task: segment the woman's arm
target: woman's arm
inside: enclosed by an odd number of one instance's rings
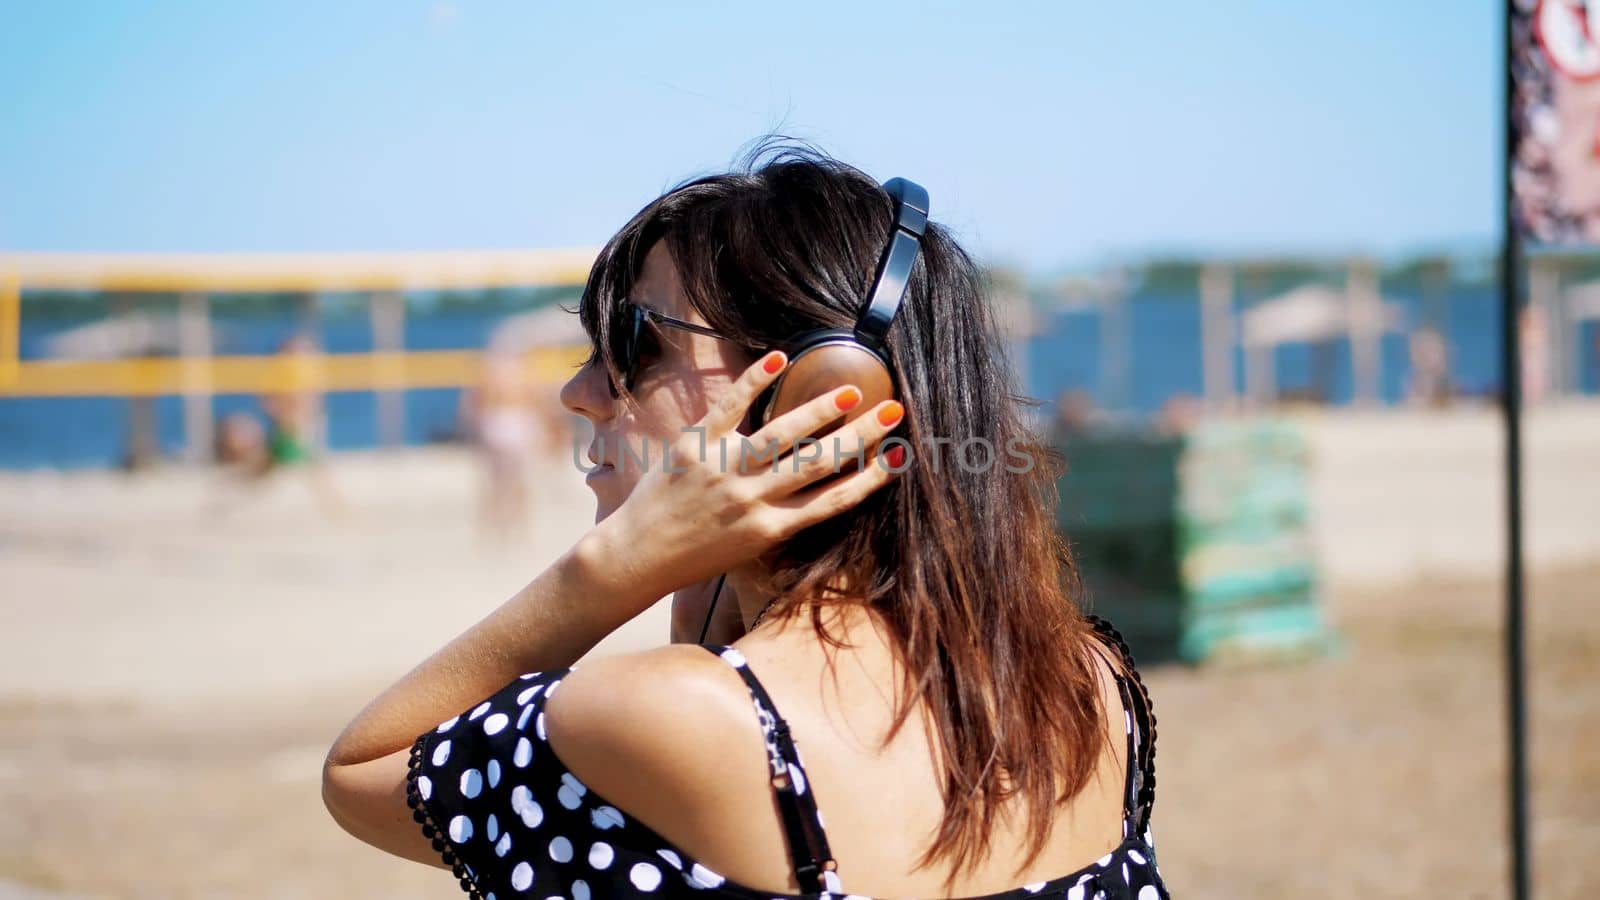
[[[345,728],[327,753],[327,767],[361,764],[409,747],[417,735],[489,695],[523,673],[569,667],[600,640],[650,605],[657,597],[646,596],[648,580],[627,578],[626,567],[617,564],[623,556],[609,550],[609,531],[602,524],[590,530],[577,544],[512,598],[422,662],[366,706]]]
[[[610,531],[597,526],[520,592],[435,653],[368,704],[340,734],[325,757],[322,774],[322,796],[328,813],[343,829],[364,842],[407,859],[442,867],[440,857],[411,818],[405,799],[410,749],[416,737],[528,672],[567,668],[602,638],[652,603],[645,580],[626,578],[610,547]]]

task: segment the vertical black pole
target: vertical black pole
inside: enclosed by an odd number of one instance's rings
[[[1523,281],[1522,260],[1515,218],[1512,172],[1515,134],[1515,67],[1518,17],[1515,0],[1506,0],[1505,108],[1505,166],[1502,182],[1504,225],[1500,272],[1502,401],[1505,419],[1506,559],[1504,626],[1509,749],[1509,813],[1512,889],[1515,900],[1528,900],[1530,893],[1524,649],[1521,472],[1521,375],[1518,295]]]

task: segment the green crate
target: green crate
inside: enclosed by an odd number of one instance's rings
[[[1055,520],[1076,556],[1095,609],[1114,621],[1141,658],[1199,660],[1279,648],[1310,652],[1329,643],[1317,602],[1317,576],[1311,539],[1310,456],[1304,437],[1292,423],[1271,419],[1210,423],[1185,436],[1117,432],[1077,434],[1060,446],[1068,468],[1057,484],[1060,502]]]

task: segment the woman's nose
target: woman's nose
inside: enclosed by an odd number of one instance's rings
[[[609,392],[609,382],[602,364],[591,363],[584,366],[561,387],[560,398],[564,408],[593,422],[605,420],[613,414],[614,399]]]

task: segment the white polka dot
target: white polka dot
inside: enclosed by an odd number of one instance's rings
[[[572,894],[573,900],[590,900],[591,896],[590,889],[584,880],[574,880],[572,887]]]
[[[473,833],[473,827],[470,819],[464,815],[456,815],[449,823],[449,834],[452,840],[457,843],[463,843],[470,839]]]
[[[843,893],[842,882],[837,872],[826,870],[822,872],[822,878],[826,892],[833,893]]]
[[[547,740],[545,728],[545,714],[541,711],[538,715],[535,721],[535,728],[538,738],[542,741]]]
[[[525,730],[527,722],[535,709],[531,704],[523,707],[516,724],[517,729],[521,731]]]
[[[558,800],[562,806],[570,810],[576,810],[581,804],[581,798],[587,793],[587,789],[571,772],[562,773],[561,780],[562,784],[558,791]]]
[[[1140,888],[1137,900],[1160,900],[1160,895],[1158,890],[1154,886],[1146,885]]]
[[[1130,849],[1128,852],[1128,856],[1136,863],[1143,866],[1146,862],[1146,858],[1136,850]]]
[[[662,877],[660,871],[650,863],[641,862],[635,864],[630,870],[629,874],[630,880],[637,889],[644,891],[654,891],[660,885]]]
[[[484,732],[488,735],[493,735],[498,733],[505,728],[509,721],[509,717],[503,713],[496,713],[486,718],[483,723]]]
[[[1042,889],[1047,882],[1042,881],[1029,884],[1023,886],[1024,890],[1030,893],[1036,893]]]
[[[557,688],[560,682],[560,678],[551,682],[546,689],[545,694],[547,699],[553,695]]]
[[[520,817],[524,825],[529,828],[535,828],[543,821],[542,807],[533,799],[530,789],[524,785],[518,785],[511,793],[511,807]]]
[[[723,876],[696,862],[691,868],[691,877],[699,884],[704,887],[713,888],[720,886],[725,880]]]
[[[734,666],[743,667],[747,665],[747,658],[736,648],[729,647],[721,652],[720,656]]]
[[[1121,866],[1123,883],[1126,884],[1130,883],[1131,879],[1128,865],[1125,861]]]
[[[602,805],[591,811],[591,823],[597,830],[607,830],[611,828],[620,828],[626,823],[620,811],[613,807],[606,805]]]
[[[476,768],[470,768],[462,772],[460,779],[460,791],[463,796],[469,799],[477,797],[482,787],[482,776]]]
[[[1102,868],[1108,866],[1112,859],[1112,854],[1108,853],[1096,861],[1095,865]]]
[[[549,855],[556,862],[565,863],[570,861],[573,857],[573,849],[570,841],[564,836],[557,836],[549,842]]]
[[[610,866],[614,858],[614,850],[610,845],[604,842],[595,842],[589,850],[588,861],[591,866],[597,869],[605,869]]]
[[[503,858],[509,851],[511,847],[511,834],[508,832],[501,835],[499,840],[495,846],[495,852],[497,856]]]
[[[491,708],[491,702],[486,700],[471,711],[468,716],[469,721],[475,720],[479,718]]]
[[[517,704],[521,705],[526,704],[543,689],[543,685],[535,685],[521,692],[516,699]]]
[[[425,800],[430,799],[432,792],[432,785],[431,778],[424,775],[417,778],[417,784],[420,796]]]
[[[500,763],[496,760],[490,760],[487,765],[487,774],[489,787],[492,789],[498,786],[501,774],[501,768]]]
[[[447,739],[439,743],[435,748],[432,757],[432,762],[434,766],[441,766],[445,764],[449,757],[451,748],[451,741]]]
[[[1084,900],[1086,892],[1085,887],[1081,884],[1073,886],[1069,889],[1066,895],[1066,900]]]
[[[532,756],[532,744],[525,736],[518,740],[512,760],[514,765],[519,768],[526,767],[530,761]]]
[[[452,728],[459,720],[459,714],[442,723],[436,729],[437,733],[442,733]]]
[[[806,779],[801,768],[794,766],[789,766],[789,772],[797,795],[801,795],[805,794],[807,787]]]
[[[533,880],[533,870],[530,864],[525,861],[517,864],[511,872],[511,886],[518,891],[524,891],[531,887]]]
[[[529,672],[531,673],[526,673],[519,676],[520,680],[528,680],[532,679],[536,677],[542,673],[536,672]]]
[[[655,852],[674,867],[681,870],[682,866],[681,858],[672,850],[663,849],[659,849]]]
[[[499,830],[498,821],[496,815],[489,814],[486,824],[486,839],[492,842],[496,841],[499,836]]]

